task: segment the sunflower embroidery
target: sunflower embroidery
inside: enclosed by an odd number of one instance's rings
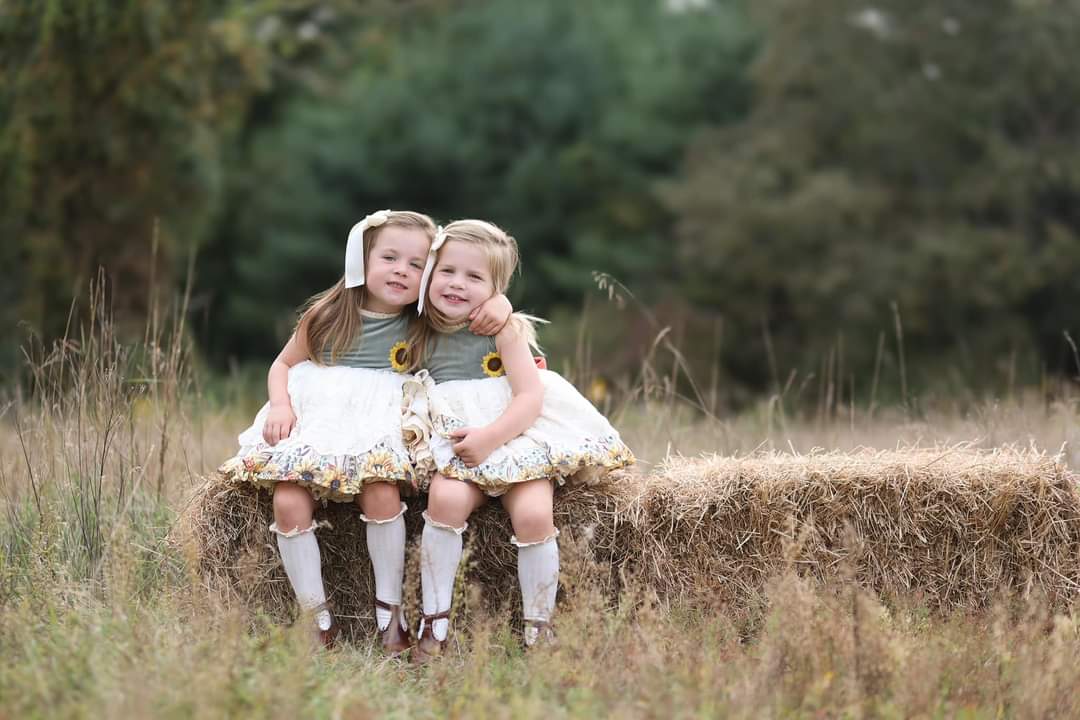
[[[363,460],[363,469],[366,476],[378,478],[389,478],[393,473],[393,469],[394,461],[392,455],[386,451],[373,451]]]
[[[345,477],[344,473],[335,466],[332,465],[325,468],[322,475],[322,484],[333,491],[339,491]]]
[[[484,356],[481,362],[484,373],[488,376],[494,378],[504,375],[505,371],[502,359],[498,352],[491,352]]]
[[[407,341],[400,341],[392,346],[389,355],[389,359],[393,370],[397,372],[405,372],[408,367],[409,355]]]
[[[294,466],[290,475],[295,476],[295,481],[307,483],[311,483],[315,481],[320,473],[320,469],[316,464],[309,460],[304,460]]]

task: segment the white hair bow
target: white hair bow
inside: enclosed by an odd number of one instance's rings
[[[365,281],[363,238],[365,232],[368,228],[381,226],[388,220],[391,211],[387,209],[368,214],[364,219],[353,226],[348,236],[345,258],[345,288],[362,286]]]
[[[418,304],[418,314],[422,313],[424,306],[430,278],[435,264],[438,251],[444,244],[446,240],[446,233],[443,227],[439,225],[434,239],[431,244],[428,256],[421,280]]]

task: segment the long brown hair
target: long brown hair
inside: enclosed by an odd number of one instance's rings
[[[495,295],[505,293],[519,264],[520,257],[516,239],[494,224],[483,220],[465,219],[452,222],[443,228],[447,242],[460,241],[482,248],[487,255]],[[409,339],[411,361],[409,371],[415,373],[426,361],[431,342],[439,333],[452,332],[455,324],[425,297],[424,312],[425,322],[411,325]],[[538,348],[534,323],[543,320],[521,313],[514,313],[509,320],[526,339],[530,346]],[[430,288],[430,279],[428,287],[421,289],[426,293]]]
[[[327,352],[331,363],[348,350],[360,335],[363,319],[361,311],[367,296],[367,284],[346,289],[344,275],[333,286],[309,298],[302,308],[295,332],[306,340],[309,359],[321,365]],[[363,251],[365,268],[379,234],[384,228],[392,226],[421,229],[432,240],[437,229],[433,220],[427,215],[410,211],[391,211],[385,223],[376,227],[369,227],[363,235]]]

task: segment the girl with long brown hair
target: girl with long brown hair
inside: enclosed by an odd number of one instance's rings
[[[404,312],[417,302],[424,263],[438,228],[429,216],[414,212],[385,210],[371,214],[353,227],[347,240],[344,277],[308,302],[293,334],[271,366],[268,376],[269,401],[259,412],[251,426],[239,436],[240,452],[219,469],[226,479],[254,484],[273,492],[274,532],[285,570],[302,610],[312,615],[322,644],[331,645],[339,630],[326,603],[314,514],[317,501],[356,502],[361,508],[375,580],[375,614],[384,649],[396,655],[412,645],[401,608],[405,540],[404,509],[398,485],[415,485],[415,470],[402,440],[401,415],[402,387],[410,364],[407,339],[416,312]],[[501,296],[474,315],[477,332],[493,332],[504,324],[512,308]]]

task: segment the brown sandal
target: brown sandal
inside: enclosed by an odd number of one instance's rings
[[[542,645],[553,645],[557,643],[557,636],[553,627],[549,621],[537,620],[525,620],[523,634],[523,643],[526,650]],[[529,639],[530,630],[535,630],[536,634],[530,643]]]
[[[394,605],[381,601],[377,597],[374,601],[375,607],[390,611],[391,615],[389,623],[385,630],[380,631],[382,646],[385,652],[392,656],[397,656],[409,650],[413,645],[412,637],[407,629],[403,629],[401,624],[402,610],[400,605]]]
[[[433,621],[440,619],[450,619],[450,609],[430,615],[423,615],[424,626],[418,641],[411,654],[411,663],[418,665],[425,664],[442,655],[445,648],[446,640],[437,640],[433,633]]]
[[[336,644],[340,631],[340,627],[336,620],[328,603],[324,602],[308,611],[313,615],[324,610],[330,614],[331,622],[329,629],[323,630],[316,625],[317,640],[320,646],[328,650],[333,649]]]

